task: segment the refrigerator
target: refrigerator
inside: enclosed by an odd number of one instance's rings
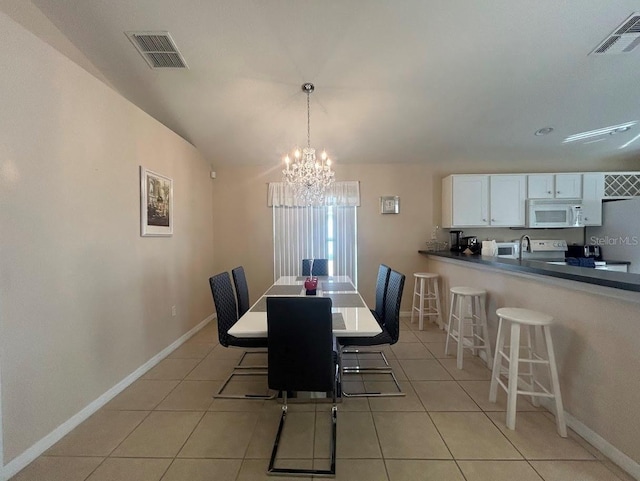
[[[633,273],[640,273],[640,198],[629,199],[603,202],[603,219],[602,226],[590,226],[585,228],[585,244],[600,245],[603,260],[618,261],[630,261],[628,272]]]

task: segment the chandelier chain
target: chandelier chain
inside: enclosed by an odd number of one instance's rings
[[[311,92],[307,91],[307,140],[307,147],[310,148],[310,93]]]

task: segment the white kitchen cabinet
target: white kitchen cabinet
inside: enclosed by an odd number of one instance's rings
[[[582,197],[582,174],[567,173],[565,174],[555,174],[555,198],[563,198],[576,199]]]
[[[443,179],[442,201],[443,209],[443,227],[484,227],[491,226],[510,227],[525,226],[526,175],[452,175]]]
[[[547,198],[554,198],[554,174],[531,174],[527,176],[528,198],[542,199]]]
[[[490,175],[490,226],[513,227],[520,227],[525,225],[526,175]]]
[[[452,175],[443,179],[443,227],[478,226],[489,226],[488,216],[489,196],[489,175]]]
[[[582,197],[582,174],[569,173],[563,174],[529,174],[527,177],[528,198],[538,199],[551,198],[565,198],[576,199]]]
[[[597,173],[584,173],[583,178],[582,215],[585,226],[598,226],[602,225],[602,200],[604,196],[604,173]]]

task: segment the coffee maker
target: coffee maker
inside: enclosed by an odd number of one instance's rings
[[[450,230],[449,235],[450,233],[450,247],[451,245],[450,251],[455,252],[462,252],[464,249],[461,242],[463,231],[461,230]]]

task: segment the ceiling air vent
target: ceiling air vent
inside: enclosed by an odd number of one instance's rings
[[[637,47],[640,43],[640,13],[634,13],[594,50],[590,55],[596,55],[629,53]]]
[[[178,50],[173,40],[168,32],[124,32],[152,69],[173,68],[189,68],[181,54]]]

